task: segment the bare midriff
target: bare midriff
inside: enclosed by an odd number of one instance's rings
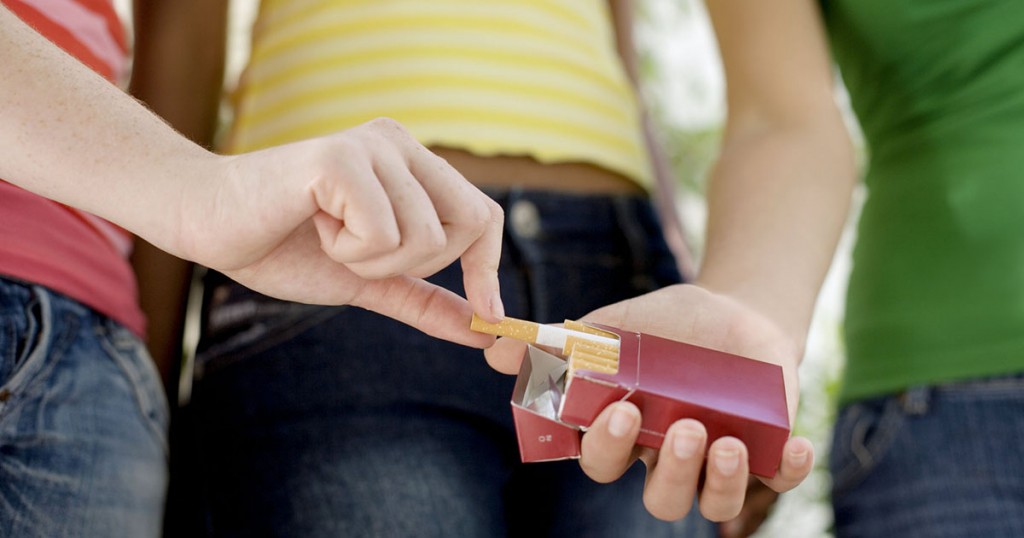
[[[588,163],[572,162],[545,164],[526,156],[479,156],[462,150],[436,146],[429,149],[445,159],[471,182],[481,188],[519,188],[529,190],[543,190],[587,194],[643,194],[643,188],[635,182],[620,174]]]

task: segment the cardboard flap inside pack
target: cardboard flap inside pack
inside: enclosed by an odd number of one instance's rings
[[[511,399],[522,461],[527,463],[580,457],[580,431],[589,427],[604,408],[615,401],[627,400],[638,406],[643,418],[637,444],[660,449],[668,427],[684,417],[702,421],[707,431],[709,444],[719,437],[733,436],[747,444],[751,473],[766,477],[774,476],[790,431],[783,374],[780,366],[716,350],[636,332],[624,331],[613,327],[569,321],[562,328],[508,318],[494,325],[474,317],[472,329],[529,342]]]

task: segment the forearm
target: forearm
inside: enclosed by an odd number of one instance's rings
[[[780,0],[771,3],[707,0],[708,12],[714,25],[726,76],[728,116],[720,156],[712,174],[708,197],[709,216],[705,257],[698,281],[709,288],[738,299],[778,325],[798,349],[802,349],[820,286],[832,261],[834,249],[845,222],[856,176],[852,148],[842,117],[834,99],[834,77],[818,1],[814,0]]]
[[[214,176],[222,165],[217,157],[185,139],[143,106],[35,33],[5,8],[0,8],[0,48],[4,55],[0,80],[0,147],[12,148],[0,162],[0,177],[39,194],[99,215],[134,231],[167,250],[178,253],[176,225],[180,217],[181,195],[200,178]]]
[[[731,135],[728,131],[722,153],[713,171],[708,194],[708,221],[706,249],[698,282],[708,288],[736,298],[777,322],[790,338],[802,346],[812,316],[817,294],[832,260],[835,247],[846,220],[856,177],[851,146],[842,124],[836,117],[831,120],[754,130],[747,136]],[[820,114],[838,114],[825,108]]]

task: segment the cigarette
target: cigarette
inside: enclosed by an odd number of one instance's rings
[[[486,322],[474,314],[471,323],[471,330],[497,336],[505,336],[535,344],[561,349],[565,347],[567,339],[571,338],[594,343],[603,347],[611,347],[618,351],[619,343],[617,339],[575,330],[507,317],[497,323]]]

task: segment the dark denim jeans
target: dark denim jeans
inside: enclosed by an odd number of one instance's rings
[[[141,340],[126,329],[73,300],[42,287],[0,277],[0,495],[0,537],[132,536],[159,537],[168,477],[167,444],[168,407],[159,376]]]
[[[902,394],[855,403],[842,409],[835,428],[830,465],[834,480],[833,493],[836,537],[1024,537],[1024,374],[930,387],[917,387]]]
[[[648,516],[640,500],[645,471],[638,463],[624,479],[608,486],[591,482],[573,461],[521,465],[509,405],[514,378],[491,371],[480,351],[433,339],[407,326],[357,308],[307,306],[273,301],[214,276],[189,416],[194,420],[197,491],[202,491],[201,522],[216,536],[395,536],[496,537],[500,536],[623,537],[695,536],[713,529],[696,515],[671,525]],[[500,276],[507,315],[545,322],[576,318],[596,308],[680,281],[648,200],[636,197],[603,197],[514,192],[494,196],[505,207],[507,224]],[[456,263],[430,280],[460,293],[462,274]]]

